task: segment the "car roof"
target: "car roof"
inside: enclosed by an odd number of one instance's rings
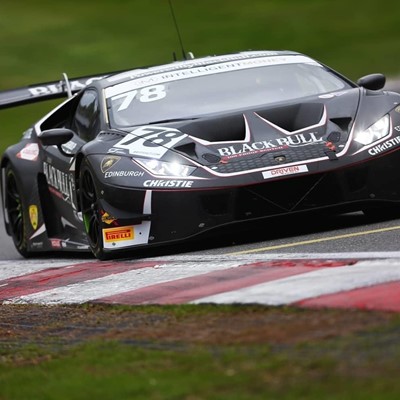
[[[302,55],[301,53],[290,51],[247,51],[232,54],[209,56],[200,58],[196,58],[164,64],[142,68],[134,69],[111,75],[96,82],[100,86],[104,88],[142,77],[146,77],[155,74],[163,72],[177,71],[190,68],[210,65],[225,62],[242,60],[260,57],[267,57],[293,55]]]

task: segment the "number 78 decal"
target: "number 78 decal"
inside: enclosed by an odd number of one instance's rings
[[[119,112],[125,110],[130,106],[132,102],[138,94],[138,100],[143,103],[155,101],[163,99],[166,95],[165,86],[163,85],[155,85],[150,87],[146,87],[140,90],[134,90],[114,96],[112,97],[112,101],[123,99],[117,110]]]
[[[158,159],[162,157],[168,150],[183,139],[187,135],[176,129],[164,127],[145,126],[137,129],[128,134],[120,141],[113,146],[115,148],[119,148],[128,150],[130,154],[155,158]]]

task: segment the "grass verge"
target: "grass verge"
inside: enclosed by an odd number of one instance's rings
[[[337,310],[301,310],[293,308],[270,308],[259,306],[222,306],[118,307],[99,305],[53,307],[33,306],[5,306],[0,321],[0,399],[85,399],[90,398],[117,399],[263,399],[268,398],[299,399],[397,399],[400,395],[399,369],[400,343],[399,335],[400,319],[396,314]]]

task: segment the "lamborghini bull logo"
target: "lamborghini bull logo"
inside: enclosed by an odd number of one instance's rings
[[[250,143],[246,143],[239,145],[234,145],[222,148],[218,148],[218,153],[219,152],[221,156],[231,156],[235,155],[248,153],[253,152],[265,152],[275,150],[280,150],[284,148],[291,147],[297,147],[317,144],[325,142],[322,137],[318,138],[315,132],[305,133],[274,139],[261,141]]]
[[[118,156],[105,156],[101,162],[101,169],[102,173],[104,173],[106,172],[122,158]]]

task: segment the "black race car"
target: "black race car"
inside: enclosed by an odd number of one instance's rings
[[[383,90],[386,78],[379,73],[363,77],[356,84],[324,65],[302,54],[286,51],[255,51],[187,60],[100,76],[50,83],[0,92],[0,108],[68,95],[69,98],[24,133],[21,141],[7,149],[1,160],[3,206],[7,233],[11,235],[18,251],[24,256],[51,251],[91,251],[100,259],[121,256],[125,251],[151,245],[162,245],[191,238],[223,226],[275,216],[333,207],[348,211],[359,209],[371,214],[400,210],[400,94]]]

